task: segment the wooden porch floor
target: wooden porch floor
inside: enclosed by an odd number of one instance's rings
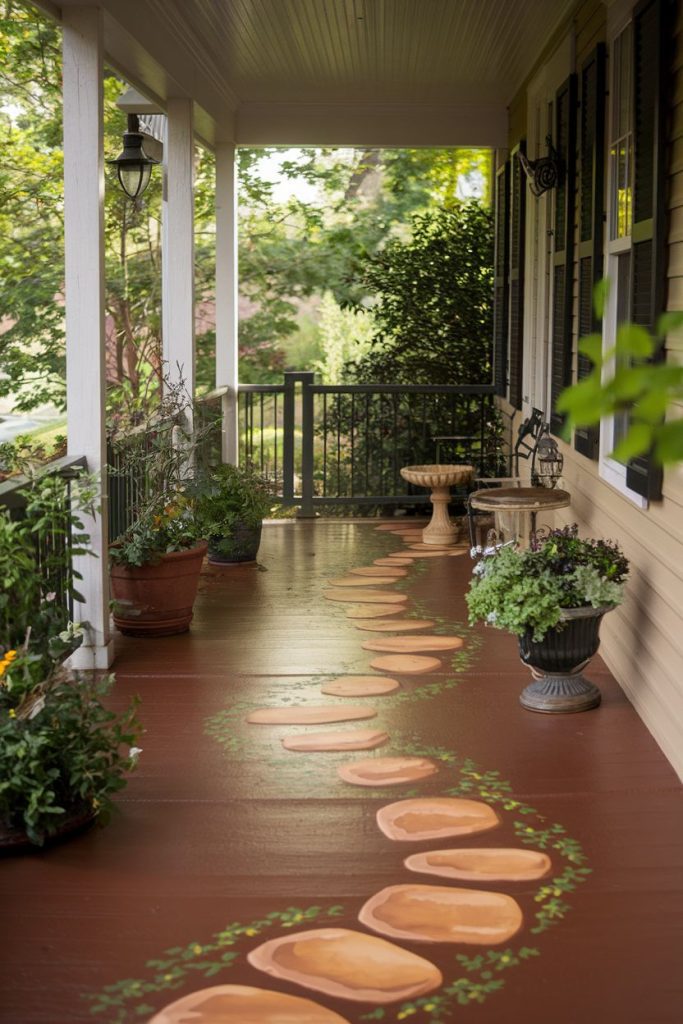
[[[529,675],[519,662],[514,641],[497,631],[467,628],[464,594],[471,569],[469,556],[416,558],[404,580],[382,589],[409,593],[406,614],[436,621],[433,631],[464,638],[461,652],[436,655],[442,664],[427,675],[398,675],[401,689],[385,696],[352,698],[321,696],[319,687],[336,676],[372,673],[373,654],[360,645],[385,634],[358,629],[346,605],[323,599],[326,582],[407,545],[369,522],[270,523],[265,530],[259,566],[206,571],[190,635],[156,641],[120,640],[116,701],[140,694],[144,753],[111,823],[51,849],[1,862],[0,1020],[9,1024],[145,1021],[182,995],[214,984],[259,986],[311,999],[349,1022],[410,1020],[424,1024],[460,1019],[462,1008],[475,1024],[579,1024],[652,1024],[679,1021],[683,996],[681,928],[683,828],[679,786],[672,770],[599,658],[588,674],[603,690],[600,709],[576,716],[544,716],[522,711],[517,698]],[[408,854],[453,847],[519,847],[548,853],[552,872],[536,881],[496,881],[483,887],[512,895],[524,914],[521,931],[497,945],[436,944],[390,939],[439,967],[444,983],[421,996],[381,1004],[331,997],[257,970],[246,956],[264,942],[310,929],[345,928],[372,934],[356,917],[364,902],[386,886],[414,884],[482,888],[481,884],[410,872],[402,864]],[[361,753],[300,753],[283,750],[282,737],[316,730],[369,728],[385,730],[391,738],[377,756],[419,755],[437,763],[439,772],[417,783],[373,789],[351,785],[337,777],[338,764],[373,756]],[[376,810],[400,798],[449,794],[476,800],[493,807],[501,822],[488,833],[428,842],[394,842],[377,828]],[[376,707],[376,719],[315,727],[247,725],[244,718],[256,707],[346,702]],[[239,1018],[205,1015],[164,1020],[231,1021]]]

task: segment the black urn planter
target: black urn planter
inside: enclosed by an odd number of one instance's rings
[[[208,559],[211,564],[222,565],[250,562],[255,562],[261,541],[262,522],[255,526],[240,524],[236,526],[229,537],[210,537],[208,541]]]
[[[535,680],[520,694],[520,704],[530,710],[545,713],[571,713],[589,710],[598,706],[601,700],[600,690],[582,675],[583,670],[599,648],[599,628],[603,616],[611,607],[562,609],[560,623],[546,633],[542,641],[533,642],[530,629],[518,639],[521,661],[531,668]]]

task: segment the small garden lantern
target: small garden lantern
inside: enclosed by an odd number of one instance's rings
[[[127,196],[134,201],[140,198],[148,186],[152,167],[160,162],[148,156],[143,147],[143,136],[140,132],[138,115],[129,113],[127,130],[123,135],[123,149],[117,158],[107,162],[116,167],[117,174],[120,185]]]
[[[536,486],[542,486],[553,489],[563,473],[563,458],[554,439],[547,435],[540,437],[534,452],[532,462],[532,483]]]

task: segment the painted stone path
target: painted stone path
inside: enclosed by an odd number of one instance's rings
[[[401,562],[410,567],[410,574],[379,575],[371,566],[349,567],[349,575],[328,580],[323,593],[335,615],[347,615],[348,626],[398,635],[372,641],[357,633],[359,650],[387,653],[369,662],[376,675],[331,676],[309,703],[283,702],[274,687],[272,704],[239,702],[207,720],[207,734],[231,752],[260,756],[274,786],[287,774],[287,759],[310,759],[309,781],[322,790],[341,785],[345,796],[385,798],[375,813],[375,827],[394,848],[429,843],[428,849],[406,854],[395,884],[368,894],[355,909],[356,927],[340,927],[337,920],[348,908],[316,905],[276,910],[254,921],[232,923],[214,936],[163,952],[144,976],[111,985],[91,999],[93,1015],[116,1024],[142,1019],[154,1024],[340,1024],[372,1020],[437,1022],[449,1020],[458,1007],[482,1003],[503,988],[508,971],[540,955],[536,937],[562,921],[571,908],[565,899],[589,873],[580,845],[531,807],[513,797],[508,783],[448,750],[426,745],[383,726],[383,710],[412,703],[419,729],[419,703],[457,689],[459,667],[477,652],[473,636],[466,628],[433,617],[402,590],[426,564],[424,558],[458,556],[462,550],[429,551],[419,544],[401,552]],[[224,977],[245,961],[263,976],[263,987],[233,983]],[[382,524],[377,534],[403,543],[411,537],[391,537],[405,531]],[[382,748],[377,755],[348,758],[349,751]],[[451,950],[450,975],[442,969],[444,947]],[[272,735],[282,754],[274,756],[263,735]],[[372,728],[357,728],[357,720],[378,717]],[[281,732],[293,725],[316,731]],[[371,695],[373,705],[350,702]],[[320,693],[338,700],[321,705]],[[530,891],[527,883],[541,880],[541,885]],[[439,670],[440,678],[429,681],[428,674]],[[327,997],[335,1000],[335,1008],[324,1005]]]

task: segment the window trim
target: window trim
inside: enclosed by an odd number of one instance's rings
[[[610,157],[613,135],[615,108],[615,69],[613,57],[615,41],[633,20],[633,0],[625,0],[611,5],[608,11],[607,29],[608,79],[608,103],[606,141],[607,152],[605,184],[606,212],[604,259],[604,275],[613,283],[606,308],[602,326],[603,352],[612,347],[616,336],[617,322],[618,293],[615,286],[617,260],[620,254],[632,251],[632,235],[611,238],[613,208],[612,195],[614,163]],[[615,417],[604,417],[600,425],[600,434],[598,468],[599,477],[609,484],[638,508],[646,510],[649,506],[649,501],[626,485],[627,466],[614,460],[610,455],[613,445]],[[611,361],[603,367],[603,376],[608,377],[613,371],[615,364]],[[632,123],[629,131],[634,132]]]

